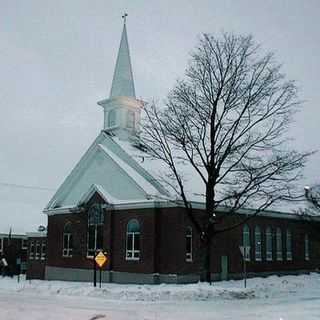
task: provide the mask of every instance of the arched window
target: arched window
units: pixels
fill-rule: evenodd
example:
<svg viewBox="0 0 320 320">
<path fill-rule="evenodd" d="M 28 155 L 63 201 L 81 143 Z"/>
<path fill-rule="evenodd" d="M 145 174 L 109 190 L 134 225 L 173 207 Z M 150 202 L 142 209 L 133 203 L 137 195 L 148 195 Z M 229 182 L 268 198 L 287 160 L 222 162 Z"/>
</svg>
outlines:
<svg viewBox="0 0 320 320">
<path fill-rule="evenodd" d="M 244 257 L 246 261 L 250 261 L 250 247 L 251 249 L 250 242 L 250 230 L 248 226 L 248 225 L 245 224 L 243 227 L 243 241 L 244 253 Z"/>
<path fill-rule="evenodd" d="M 309 261 L 308 260 L 310 259 L 309 252 L 309 239 L 308 234 L 305 234 L 304 240 L 305 256 L 305 260 Z"/>
<path fill-rule="evenodd" d="M 128 222 L 127 226 L 126 239 L 126 260 L 139 260 L 140 258 L 140 225 L 137 219 L 132 219 Z"/>
<path fill-rule="evenodd" d="M 277 257 L 277 261 L 282 261 L 283 259 L 282 242 L 282 232 L 280 228 L 277 228 L 276 231 L 276 249 Z"/>
<path fill-rule="evenodd" d="M 261 232 L 260 227 L 256 226 L 255 229 L 255 260 L 257 261 L 261 261 L 262 259 L 262 251 L 261 236 Z"/>
<path fill-rule="evenodd" d="M 271 227 L 268 227 L 266 230 L 266 260 L 268 261 L 272 261 L 273 259 L 273 246 L 272 235 L 272 231 Z"/>
<path fill-rule="evenodd" d="M 73 246 L 72 227 L 71 223 L 69 222 L 65 224 L 63 232 L 63 251 L 62 255 L 65 257 L 72 257 Z"/>
<path fill-rule="evenodd" d="M 192 227 L 190 226 L 188 226 L 186 230 L 185 238 L 186 244 L 186 261 L 191 262 L 193 258 L 192 255 Z"/>
<path fill-rule="evenodd" d="M 108 127 L 112 127 L 116 125 L 116 111 L 114 110 L 110 110 L 108 114 Z"/>
<path fill-rule="evenodd" d="M 97 250 L 102 250 L 103 248 L 103 210 L 100 204 L 93 204 L 88 211 L 88 223 L 87 246 L 87 256 L 94 256 Z"/>
<path fill-rule="evenodd" d="M 288 229 L 286 233 L 286 257 L 287 261 L 291 261 L 292 259 L 292 235 L 290 230 Z"/>
</svg>

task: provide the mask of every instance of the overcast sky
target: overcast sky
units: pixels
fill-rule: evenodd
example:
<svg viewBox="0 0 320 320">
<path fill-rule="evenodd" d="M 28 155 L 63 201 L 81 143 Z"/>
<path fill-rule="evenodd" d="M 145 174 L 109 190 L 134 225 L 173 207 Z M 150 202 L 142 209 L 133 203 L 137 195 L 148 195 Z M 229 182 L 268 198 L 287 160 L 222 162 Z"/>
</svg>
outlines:
<svg viewBox="0 0 320 320">
<path fill-rule="evenodd" d="M 128 12 L 127 28 L 137 96 L 147 101 L 154 98 L 163 99 L 178 77 L 182 77 L 190 52 L 197 42 L 197 38 L 202 32 L 213 33 L 228 31 L 244 34 L 250 33 L 265 49 L 274 51 L 288 78 L 296 80 L 300 88 L 300 96 L 305 102 L 301 111 L 296 116 L 291 132 L 296 148 L 300 150 L 320 149 L 319 126 L 319 100 L 320 44 L 319 40 L 320 0 L 275 0 L 191 1 L 163 0 L 159 1 L 79 0 L 0 0 L 0 182 L 46 187 L 56 189 L 61 183 L 100 131 L 103 123 L 103 111 L 95 102 L 108 97 L 122 28 L 121 14 Z M 29 190 L 30 197 L 25 195 L 26 190 L 0 185 L 0 220 L 7 208 L 2 204 L 10 199 L 11 207 L 18 206 L 29 201 L 39 213 L 53 192 Z M 311 184 L 320 181 L 319 172 L 320 155 L 316 154 L 310 160 L 305 172 L 305 183 Z"/>
</svg>

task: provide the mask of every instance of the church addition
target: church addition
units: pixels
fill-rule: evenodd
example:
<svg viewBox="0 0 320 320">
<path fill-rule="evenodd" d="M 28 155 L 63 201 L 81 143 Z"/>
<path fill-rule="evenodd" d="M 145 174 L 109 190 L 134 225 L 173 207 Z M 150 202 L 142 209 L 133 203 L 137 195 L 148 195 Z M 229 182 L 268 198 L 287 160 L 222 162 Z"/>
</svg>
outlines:
<svg viewBox="0 0 320 320">
<path fill-rule="evenodd" d="M 40 277 L 50 280 L 92 281 L 93 258 L 98 249 L 108 252 L 108 262 L 103 269 L 103 281 L 122 283 L 182 283 L 199 281 L 203 257 L 200 248 L 200 236 L 187 217 L 184 207 L 172 199 L 168 192 L 150 170 L 151 166 L 139 144 L 139 131 L 142 103 L 136 97 L 125 21 L 122 34 L 109 98 L 98 102 L 104 112 L 104 128 L 59 188 L 43 212 L 48 215 L 47 248 L 48 253 L 40 268 L 36 263 L 30 264 L 29 277 Z M 292 273 L 313 270 L 319 266 L 319 240 L 316 232 L 320 221 L 309 221 L 296 215 L 270 211 L 252 219 L 246 224 L 226 234 L 220 234 L 212 247 L 212 279 L 240 278 L 242 274 L 242 258 L 239 246 L 243 245 L 252 248 L 246 256 L 248 273 L 253 274 Z M 194 203 L 193 206 L 200 216 L 204 214 L 204 203 Z M 242 214 L 249 215 L 251 210 L 243 210 Z M 37 275 L 37 268 L 42 270 L 41 276 Z"/>
</svg>

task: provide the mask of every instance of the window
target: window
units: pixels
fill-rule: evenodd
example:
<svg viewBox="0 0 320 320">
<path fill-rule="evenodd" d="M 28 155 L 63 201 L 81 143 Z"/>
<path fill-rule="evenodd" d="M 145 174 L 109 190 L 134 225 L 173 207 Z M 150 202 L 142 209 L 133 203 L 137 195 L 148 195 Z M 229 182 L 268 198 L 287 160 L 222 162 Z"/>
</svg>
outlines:
<svg viewBox="0 0 320 320">
<path fill-rule="evenodd" d="M 282 233 L 280 228 L 277 228 L 276 231 L 276 251 L 277 261 L 281 261 L 283 260 L 282 243 Z"/>
<path fill-rule="evenodd" d="M 41 245 L 41 260 L 45 260 L 46 258 L 46 243 L 44 240 Z"/>
<path fill-rule="evenodd" d="M 110 110 L 108 114 L 108 127 L 112 127 L 116 125 L 116 111 L 114 110 Z"/>
<path fill-rule="evenodd" d="M 71 223 L 69 222 L 65 224 L 63 234 L 63 254 L 62 252 L 63 257 L 72 257 L 73 249 L 73 239 L 71 231 Z"/>
<path fill-rule="evenodd" d="M 135 113 L 132 111 L 128 111 L 127 116 L 127 127 L 130 128 L 134 129 L 135 127 Z"/>
<path fill-rule="evenodd" d="M 272 230 L 269 226 L 266 231 L 266 260 L 268 261 L 272 261 L 273 259 L 273 247 L 272 234 Z"/>
<path fill-rule="evenodd" d="M 22 239 L 21 244 L 21 249 L 25 250 L 28 249 L 28 240 L 26 239 Z"/>
<path fill-rule="evenodd" d="M 35 250 L 34 241 L 31 241 L 30 244 L 29 260 L 30 259 L 34 259 L 35 254 Z"/>
<path fill-rule="evenodd" d="M 41 252 L 39 251 L 41 251 L 40 248 L 41 250 L 40 243 L 39 241 L 36 241 L 36 248 L 35 255 L 35 259 L 39 259 L 40 257 Z"/>
<path fill-rule="evenodd" d="M 126 243 L 126 260 L 139 260 L 140 258 L 140 226 L 138 220 L 134 219 L 133 219 L 128 222 L 127 226 Z"/>
<path fill-rule="evenodd" d="M 286 257 L 287 261 L 291 261 L 292 259 L 292 235 L 290 230 L 287 230 L 286 235 Z"/>
<path fill-rule="evenodd" d="M 3 242 L 3 238 L 0 238 L 0 253 L 4 252 L 3 251 L 3 246 L 4 248 Z"/>
<path fill-rule="evenodd" d="M 261 261 L 262 259 L 262 251 L 261 236 L 261 232 L 260 227 L 256 226 L 255 229 L 255 260 L 257 261 Z"/>
<path fill-rule="evenodd" d="M 246 257 L 244 257 L 246 261 L 250 261 L 250 230 L 248 226 L 249 225 L 244 225 L 243 230 L 243 245 L 245 249 L 244 256 Z"/>
<path fill-rule="evenodd" d="M 192 257 L 192 227 L 188 226 L 190 227 L 187 227 L 185 238 L 186 242 L 186 261 L 191 262 L 193 258 Z"/>
<path fill-rule="evenodd" d="M 87 256 L 94 256 L 96 251 L 98 250 L 102 250 L 103 246 L 103 210 L 100 204 L 95 204 L 89 209 L 88 214 L 88 222 L 87 245 Z"/>
<path fill-rule="evenodd" d="M 309 239 L 308 234 L 305 234 L 304 240 L 305 256 L 305 260 L 309 261 L 308 260 L 310 259 L 309 252 Z"/>
</svg>

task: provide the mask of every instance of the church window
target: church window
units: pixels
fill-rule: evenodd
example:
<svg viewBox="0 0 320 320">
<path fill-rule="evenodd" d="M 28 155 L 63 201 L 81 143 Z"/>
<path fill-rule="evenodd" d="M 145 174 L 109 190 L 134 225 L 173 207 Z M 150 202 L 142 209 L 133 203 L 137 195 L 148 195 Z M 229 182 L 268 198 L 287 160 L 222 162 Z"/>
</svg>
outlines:
<svg viewBox="0 0 320 320">
<path fill-rule="evenodd" d="M 310 258 L 309 251 L 309 239 L 308 234 L 305 234 L 304 238 L 304 242 L 305 256 L 305 260 L 307 260 L 307 262 Z"/>
<path fill-rule="evenodd" d="M 268 227 L 266 231 L 266 260 L 268 261 L 272 261 L 273 259 L 273 246 L 272 231 L 271 227 Z"/>
<path fill-rule="evenodd" d="M 108 127 L 112 127 L 116 125 L 116 111 L 114 110 L 110 110 L 108 114 Z"/>
<path fill-rule="evenodd" d="M 193 258 L 192 255 L 192 227 L 190 226 L 188 227 L 187 227 L 185 239 L 186 243 L 186 260 L 187 262 L 191 262 Z"/>
<path fill-rule="evenodd" d="M 72 257 L 73 247 L 73 238 L 71 230 L 71 223 L 69 222 L 65 224 L 63 234 L 63 256 L 66 257 Z"/>
<path fill-rule="evenodd" d="M 277 259 L 278 261 L 282 261 L 283 260 L 282 253 L 283 253 L 282 250 L 282 233 L 280 228 L 277 228 L 276 231 L 276 239 Z"/>
<path fill-rule="evenodd" d="M 135 113 L 132 111 L 128 111 L 127 116 L 127 127 L 133 129 L 135 128 Z"/>
<path fill-rule="evenodd" d="M 286 257 L 287 261 L 291 261 L 292 259 L 292 235 L 290 230 L 287 230 L 286 235 Z"/>
<path fill-rule="evenodd" d="M 257 261 L 261 261 L 262 259 L 262 251 L 261 236 L 261 232 L 260 227 L 256 226 L 255 229 L 255 260 Z"/>
<path fill-rule="evenodd" d="M 46 256 L 46 243 L 44 240 L 41 245 L 41 260 L 45 260 Z"/>
<path fill-rule="evenodd" d="M 101 206 L 102 205 L 96 204 L 89 209 L 88 214 L 88 222 L 87 245 L 87 256 L 94 256 L 97 250 L 102 250 L 103 248 L 103 211 Z"/>
<path fill-rule="evenodd" d="M 127 226 L 126 239 L 126 260 L 139 260 L 140 258 L 140 225 L 137 219 L 132 219 L 128 222 Z"/>
<path fill-rule="evenodd" d="M 248 226 L 248 225 L 245 224 L 243 228 L 243 241 L 244 253 L 244 257 L 246 261 L 250 261 L 250 230 Z"/>
<path fill-rule="evenodd" d="M 35 252 L 34 252 L 35 250 L 34 241 L 31 241 L 30 244 L 30 248 L 29 257 L 30 259 L 34 259 Z"/>
</svg>

